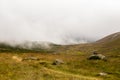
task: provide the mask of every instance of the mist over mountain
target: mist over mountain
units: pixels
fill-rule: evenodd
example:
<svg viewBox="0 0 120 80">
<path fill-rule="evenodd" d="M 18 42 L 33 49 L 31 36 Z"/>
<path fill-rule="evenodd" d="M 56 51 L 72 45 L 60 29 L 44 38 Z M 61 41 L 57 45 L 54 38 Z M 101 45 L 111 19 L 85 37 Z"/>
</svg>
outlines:
<svg viewBox="0 0 120 80">
<path fill-rule="evenodd" d="M 91 0 L 93 1 L 85 0 L 36 0 L 0 0 L 0 41 L 3 42 L 10 42 L 14 41 L 20 43 L 26 41 L 41 41 L 50 42 L 58 44 L 76 44 L 90 42 L 98 40 L 107 35 L 120 31 L 120 5 L 120 1 L 116 0 L 115 1 L 111 0 Z"/>
</svg>

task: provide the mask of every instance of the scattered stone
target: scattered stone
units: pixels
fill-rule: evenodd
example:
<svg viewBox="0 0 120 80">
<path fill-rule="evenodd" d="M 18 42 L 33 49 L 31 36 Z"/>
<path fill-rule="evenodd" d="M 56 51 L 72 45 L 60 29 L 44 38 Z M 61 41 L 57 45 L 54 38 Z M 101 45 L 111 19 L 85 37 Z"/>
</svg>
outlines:
<svg viewBox="0 0 120 80">
<path fill-rule="evenodd" d="M 23 59 L 23 61 L 26 60 L 41 60 L 39 58 L 35 57 L 27 57 Z"/>
<path fill-rule="evenodd" d="M 62 60 L 58 59 L 57 59 L 51 64 L 56 65 L 64 64 L 64 62 Z"/>
<path fill-rule="evenodd" d="M 101 54 L 99 54 L 95 52 L 93 52 L 93 54 L 87 59 L 90 60 L 105 60 L 106 61 L 107 60 L 105 56 Z"/>
<path fill-rule="evenodd" d="M 100 76 L 107 76 L 108 74 L 104 72 L 101 72 L 97 74 Z"/>
<path fill-rule="evenodd" d="M 21 62 L 23 59 L 17 56 L 12 56 L 12 59 L 16 60 L 17 62 Z"/>
</svg>

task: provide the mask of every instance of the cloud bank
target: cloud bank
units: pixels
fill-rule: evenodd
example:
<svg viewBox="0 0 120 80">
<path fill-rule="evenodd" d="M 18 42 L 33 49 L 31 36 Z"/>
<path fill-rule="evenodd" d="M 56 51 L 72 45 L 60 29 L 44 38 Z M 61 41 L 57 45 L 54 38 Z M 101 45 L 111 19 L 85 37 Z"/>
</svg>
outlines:
<svg viewBox="0 0 120 80">
<path fill-rule="evenodd" d="M 109 34 L 120 31 L 120 1 L 118 0 L 0 0 L 0 41 L 47 41 L 56 43 L 61 44 L 66 44 L 82 42 L 91 41 L 97 40 Z"/>
</svg>

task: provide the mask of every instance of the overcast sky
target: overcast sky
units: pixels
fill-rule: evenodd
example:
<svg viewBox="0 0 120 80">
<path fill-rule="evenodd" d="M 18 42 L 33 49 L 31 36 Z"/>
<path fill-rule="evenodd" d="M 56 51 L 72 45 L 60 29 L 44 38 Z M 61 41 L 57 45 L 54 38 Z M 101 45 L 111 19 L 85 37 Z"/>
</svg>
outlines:
<svg viewBox="0 0 120 80">
<path fill-rule="evenodd" d="M 96 40 L 101 38 L 107 35 L 112 33 L 119 32 L 120 30 L 120 0 L 0 0 L 0 41 L 22 41 L 26 40 L 35 41 L 48 41 L 58 43 L 70 43 L 77 42 L 81 41 L 81 42 L 87 39 L 92 40 Z"/>
</svg>

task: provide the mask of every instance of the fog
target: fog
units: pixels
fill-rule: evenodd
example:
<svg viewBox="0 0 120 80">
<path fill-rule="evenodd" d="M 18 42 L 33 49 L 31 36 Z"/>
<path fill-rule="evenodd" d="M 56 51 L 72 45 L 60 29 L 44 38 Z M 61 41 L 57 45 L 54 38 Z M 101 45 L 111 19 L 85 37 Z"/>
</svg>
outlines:
<svg viewBox="0 0 120 80">
<path fill-rule="evenodd" d="M 118 32 L 120 31 L 120 0 L 0 0 L 0 41 L 14 41 L 18 42 L 25 41 L 46 41 L 61 44 L 81 43 L 82 43 L 90 41 L 94 41 L 103 38 L 103 37 L 113 33 Z"/>
</svg>

